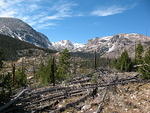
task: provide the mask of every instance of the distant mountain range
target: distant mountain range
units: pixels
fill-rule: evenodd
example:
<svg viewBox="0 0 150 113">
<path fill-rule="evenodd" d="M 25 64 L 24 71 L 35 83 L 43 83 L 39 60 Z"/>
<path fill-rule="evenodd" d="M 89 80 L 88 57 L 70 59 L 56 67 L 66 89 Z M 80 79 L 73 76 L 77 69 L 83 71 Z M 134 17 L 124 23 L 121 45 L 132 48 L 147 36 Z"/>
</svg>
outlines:
<svg viewBox="0 0 150 113">
<path fill-rule="evenodd" d="M 62 40 L 58 42 L 50 42 L 47 37 L 43 34 L 38 32 L 26 23 L 21 20 L 14 18 L 0 18 L 0 34 L 1 34 L 12 37 L 12 38 L 16 38 L 23 41 L 28 42 L 35 45 L 43 48 L 47 48 L 55 50 L 60 51 L 66 48 L 70 51 L 73 52 L 91 52 L 96 51 L 105 57 L 116 57 L 125 49 L 129 51 L 131 53 L 130 56 L 134 56 L 134 52 L 135 44 L 140 42 L 146 47 L 150 46 L 150 37 L 143 35 L 135 33 L 125 34 L 118 34 L 113 36 L 101 37 L 94 38 L 88 41 L 88 43 L 86 44 L 72 43 L 71 41 L 67 40 Z"/>
<path fill-rule="evenodd" d="M 60 51 L 66 48 L 70 51 L 73 52 L 74 51 L 78 51 L 83 50 L 81 49 L 85 47 L 85 44 L 77 43 L 72 43 L 71 41 L 67 40 L 62 40 L 58 42 L 52 42 L 52 46 L 57 50 Z"/>
<path fill-rule="evenodd" d="M 143 35 L 135 33 L 132 33 L 128 34 L 118 34 L 113 36 L 101 37 L 94 38 L 90 40 L 89 40 L 87 44 L 75 44 L 67 40 L 54 43 L 52 43 L 55 49 L 60 50 L 64 49 L 65 48 L 69 49 L 72 52 L 76 52 L 78 51 L 86 53 L 88 52 L 92 52 L 96 51 L 96 52 L 101 54 L 104 57 L 113 58 L 117 57 L 126 49 L 131 57 L 134 57 L 135 45 L 141 42 L 145 48 L 146 48 L 150 47 L 150 37 Z"/>
<path fill-rule="evenodd" d="M 85 47 L 81 50 L 85 52 L 98 51 L 96 52 L 101 53 L 101 55 L 105 57 L 109 57 L 111 58 L 118 57 L 125 49 L 130 53 L 128 54 L 132 57 L 134 57 L 135 45 L 139 43 L 140 42 L 146 47 L 144 48 L 150 47 L 150 37 L 143 35 L 135 33 L 132 33 L 128 34 L 119 34 L 112 36 L 104 37 L 100 38 L 96 38 L 89 40 Z"/>
</svg>

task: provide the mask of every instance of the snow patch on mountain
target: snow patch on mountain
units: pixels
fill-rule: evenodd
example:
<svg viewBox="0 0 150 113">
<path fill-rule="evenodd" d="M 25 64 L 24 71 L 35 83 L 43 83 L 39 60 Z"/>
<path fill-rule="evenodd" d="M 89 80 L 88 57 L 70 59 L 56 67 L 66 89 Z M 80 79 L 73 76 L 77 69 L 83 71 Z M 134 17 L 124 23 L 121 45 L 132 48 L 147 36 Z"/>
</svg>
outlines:
<svg viewBox="0 0 150 113">
<path fill-rule="evenodd" d="M 81 48 L 85 47 L 85 44 L 77 43 L 73 43 L 74 46 L 77 50 L 77 48 Z"/>
<path fill-rule="evenodd" d="M 108 52 L 108 53 L 113 51 L 113 49 L 114 51 L 116 47 L 115 43 L 112 47 L 111 46 L 107 52 Z"/>
<path fill-rule="evenodd" d="M 52 46 L 57 50 L 69 49 L 67 50 L 72 51 L 79 51 L 77 50 L 81 51 L 78 49 L 82 49 L 85 45 L 84 44 L 76 43 L 72 43 L 71 41 L 67 40 L 63 40 L 56 42 L 52 42 Z"/>
<path fill-rule="evenodd" d="M 50 48 L 51 46 L 51 44 L 47 37 L 43 34 L 36 31 L 30 26 L 26 23 L 19 19 L 15 18 L 4 18 L 4 17 L 2 18 L 1 16 L 0 21 L 0 34 L 1 34 L 12 37 L 12 38 L 16 38 L 20 40 L 25 41 L 38 46 L 41 47 L 46 48 Z"/>
</svg>

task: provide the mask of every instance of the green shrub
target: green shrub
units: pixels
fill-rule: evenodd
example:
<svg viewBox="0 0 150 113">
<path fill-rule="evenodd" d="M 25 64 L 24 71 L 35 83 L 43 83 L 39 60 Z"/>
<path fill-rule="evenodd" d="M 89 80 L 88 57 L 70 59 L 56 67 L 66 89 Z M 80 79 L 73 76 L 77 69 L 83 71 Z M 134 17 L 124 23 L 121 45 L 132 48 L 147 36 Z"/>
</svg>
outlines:
<svg viewBox="0 0 150 113">
<path fill-rule="evenodd" d="M 143 62 L 141 66 L 139 67 L 139 71 L 142 75 L 142 78 L 145 79 L 150 79 L 150 47 L 146 52 L 142 62 Z"/>
</svg>

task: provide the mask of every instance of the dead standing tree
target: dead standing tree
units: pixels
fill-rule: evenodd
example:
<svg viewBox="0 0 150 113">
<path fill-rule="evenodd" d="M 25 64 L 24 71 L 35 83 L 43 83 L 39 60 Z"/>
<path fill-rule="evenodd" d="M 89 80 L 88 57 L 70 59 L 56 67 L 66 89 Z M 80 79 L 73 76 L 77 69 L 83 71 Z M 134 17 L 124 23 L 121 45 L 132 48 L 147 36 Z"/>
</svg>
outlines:
<svg viewBox="0 0 150 113">
<path fill-rule="evenodd" d="M 74 55 L 73 60 L 73 74 L 76 74 L 77 67 L 76 66 L 76 59 Z"/>
<path fill-rule="evenodd" d="M 36 82 L 37 79 L 36 70 L 35 65 L 36 59 L 34 57 L 33 61 L 33 65 L 32 63 L 33 69 L 33 75 Z"/>
<path fill-rule="evenodd" d="M 96 71 L 97 68 L 97 53 L 95 49 L 94 56 L 94 67 Z"/>
<path fill-rule="evenodd" d="M 13 85 L 14 87 L 15 83 L 16 75 L 15 76 L 16 67 L 15 63 L 12 62 L 12 73 Z"/>
<path fill-rule="evenodd" d="M 52 57 L 51 72 L 52 74 L 52 82 L 54 87 L 55 85 L 55 73 L 56 71 L 55 66 L 56 68 L 55 61 L 55 57 Z"/>
</svg>

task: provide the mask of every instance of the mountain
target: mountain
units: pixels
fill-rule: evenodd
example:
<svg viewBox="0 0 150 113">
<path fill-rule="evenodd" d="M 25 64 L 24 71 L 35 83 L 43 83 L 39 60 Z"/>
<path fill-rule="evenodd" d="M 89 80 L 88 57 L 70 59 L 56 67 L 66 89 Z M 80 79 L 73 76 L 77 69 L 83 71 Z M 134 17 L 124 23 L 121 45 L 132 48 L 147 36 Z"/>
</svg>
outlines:
<svg viewBox="0 0 150 113">
<path fill-rule="evenodd" d="M 84 44 L 76 43 L 72 43 L 71 41 L 67 40 L 62 40 L 58 42 L 52 42 L 52 46 L 57 50 L 60 51 L 66 48 L 70 51 L 72 52 L 75 51 L 80 51 L 80 48 L 82 51 L 82 49 L 85 45 Z"/>
<path fill-rule="evenodd" d="M 14 60 L 20 57 L 29 56 L 35 56 L 42 55 L 48 53 L 54 53 L 55 51 L 48 49 L 41 48 L 27 42 L 19 40 L 19 39 L 14 38 L 4 35 L 0 34 L 0 50 L 3 50 L 5 56 L 5 60 Z"/>
<path fill-rule="evenodd" d="M 125 34 L 125 33 L 112 36 L 102 37 L 92 38 L 94 39 L 89 40 L 87 44 L 73 43 L 71 41 L 67 40 L 62 40 L 58 42 L 53 42 L 51 43 L 45 35 L 35 30 L 30 26 L 26 23 L 21 20 L 14 18 L 0 18 L 0 34 L 4 35 L 30 43 L 35 45 L 39 47 L 45 48 L 49 48 L 55 50 L 60 51 L 66 48 L 71 52 L 82 52 L 86 53 L 96 51 L 105 57 L 115 57 L 119 56 L 124 49 L 128 50 L 129 53 L 132 58 L 134 55 L 135 43 L 141 42 L 145 47 L 146 47 L 150 46 L 150 37 L 135 33 Z"/>
<path fill-rule="evenodd" d="M 20 40 L 25 41 L 40 47 L 47 48 L 51 48 L 52 46 L 51 42 L 48 39 L 44 34 L 40 33 L 35 30 L 30 26 L 26 23 L 19 19 L 13 18 L 0 18 L 0 34 L 1 34 L 15 38 L 20 39 Z"/>
<path fill-rule="evenodd" d="M 87 44 L 82 49 L 83 52 L 89 52 L 98 51 L 96 52 L 101 53 L 102 56 L 107 57 L 114 58 L 119 56 L 122 52 L 123 51 L 126 49 L 129 53 L 129 54 L 132 58 L 134 55 L 135 44 L 139 43 L 140 42 L 146 47 L 150 46 L 150 37 L 143 35 L 135 33 L 131 33 L 129 34 L 118 34 L 113 36 L 109 36 L 100 38 L 96 38 L 89 40 Z"/>
</svg>

